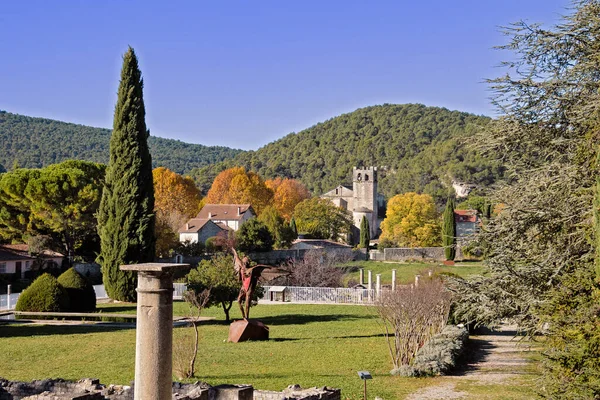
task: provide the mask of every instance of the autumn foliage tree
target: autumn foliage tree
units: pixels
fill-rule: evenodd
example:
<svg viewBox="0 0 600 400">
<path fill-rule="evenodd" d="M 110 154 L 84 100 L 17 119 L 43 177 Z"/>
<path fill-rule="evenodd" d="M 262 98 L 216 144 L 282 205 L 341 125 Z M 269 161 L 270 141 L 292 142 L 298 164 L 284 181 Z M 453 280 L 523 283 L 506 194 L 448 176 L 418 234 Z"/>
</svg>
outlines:
<svg viewBox="0 0 600 400">
<path fill-rule="evenodd" d="M 205 203 L 210 204 L 251 204 L 256 213 L 260 214 L 265 207 L 272 203 L 273 197 L 273 191 L 266 186 L 264 180 L 257 174 L 253 172 L 246 172 L 245 168 L 241 167 L 235 167 L 223 171 L 216 177 L 205 199 Z"/>
<path fill-rule="evenodd" d="M 297 226 L 299 233 L 309 234 L 312 238 L 337 240 L 341 237 L 349 234 L 352 224 L 352 217 L 349 211 L 337 206 L 328 200 L 317 197 L 305 200 L 298 204 L 294 213 L 295 222 Z"/>
<path fill-rule="evenodd" d="M 386 217 L 381 225 L 382 233 L 380 237 L 380 242 L 402 247 L 425 247 L 436 246 L 440 244 L 440 230 L 439 217 L 434 200 L 430 195 L 410 192 L 404 194 L 400 194 L 391 198 L 388 203 Z"/>
<path fill-rule="evenodd" d="M 284 178 L 277 177 L 277 178 L 265 181 L 266 186 L 274 192 L 273 205 L 286 221 L 290 221 L 296 205 L 303 201 L 311 197 L 309 190 L 300 182 L 294 179 Z"/>
<path fill-rule="evenodd" d="M 157 255 L 165 255 L 178 243 L 177 232 L 180 226 L 185 223 L 188 219 L 196 215 L 200 209 L 201 198 L 200 193 L 193 180 L 189 177 L 184 177 L 164 167 L 160 167 L 153 170 L 153 177 L 155 196 L 155 207 L 156 223 L 155 230 L 157 243 L 156 244 L 156 251 Z"/>
</svg>

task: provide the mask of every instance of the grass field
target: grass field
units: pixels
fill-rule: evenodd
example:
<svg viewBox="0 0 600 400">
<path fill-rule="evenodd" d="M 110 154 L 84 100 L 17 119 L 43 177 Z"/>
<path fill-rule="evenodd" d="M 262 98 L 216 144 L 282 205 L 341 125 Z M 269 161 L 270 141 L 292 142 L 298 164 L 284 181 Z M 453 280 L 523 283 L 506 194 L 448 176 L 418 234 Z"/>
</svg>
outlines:
<svg viewBox="0 0 600 400">
<path fill-rule="evenodd" d="M 445 266 L 440 263 L 399 263 L 371 261 L 356 261 L 349 263 L 345 263 L 344 266 L 349 266 L 354 271 L 345 276 L 345 282 L 352 279 L 358 282 L 359 278 L 358 268 L 364 268 L 365 272 L 365 283 L 367 279 L 367 271 L 371 269 L 373 278 L 373 284 L 375 284 L 376 274 L 381 274 L 381 280 L 382 284 L 391 284 L 392 280 L 392 269 L 396 269 L 398 283 L 412 283 L 416 274 L 421 274 L 425 276 L 430 269 L 435 273 L 446 272 L 454 273 L 461 276 L 466 276 L 479 274 L 483 273 L 484 268 L 480 262 L 470 262 L 458 263 L 454 266 Z"/>
<path fill-rule="evenodd" d="M 260 319 L 270 327 L 271 340 L 267 342 L 226 343 L 228 325 L 224 323 L 222 310 L 215 308 L 207 309 L 204 315 L 218 318 L 201 324 L 201 340 L 196 377 L 191 381 L 202 380 L 211 384 L 230 383 L 248 383 L 259 389 L 280 390 L 295 382 L 306 387 L 327 385 L 341 388 L 344 399 L 362 399 L 362 383 L 356 374 L 357 370 L 369 370 L 375 378 L 369 382 L 369 397 L 379 396 L 385 399 L 400 399 L 424 386 L 442 384 L 450 378 L 444 377 L 414 379 L 389 376 L 391 365 L 382 332 L 373 309 L 365 306 L 299 305 L 280 305 L 260 305 L 252 309 L 252 317 Z M 128 384 L 134 377 L 135 333 L 134 329 L 112 329 L 83 326 L 0 325 L 0 376 L 13 380 L 29 380 L 53 377 L 76 379 L 84 377 L 98 377 L 104 383 Z M 510 387 L 495 385 L 483 387 L 474 386 L 467 379 L 459 385 L 462 390 L 473 390 L 477 395 L 471 398 L 518 399 L 531 392 L 530 378 L 524 376 L 525 382 L 513 381 Z M 99 306 L 105 312 L 134 312 L 135 304 L 107 304 Z M 175 339 L 191 334 L 191 328 L 177 328 L 174 333 Z M 175 314 L 182 315 L 186 313 L 186 303 L 176 302 L 174 308 Z M 239 310 L 232 310 L 232 316 L 239 319 Z"/>
</svg>

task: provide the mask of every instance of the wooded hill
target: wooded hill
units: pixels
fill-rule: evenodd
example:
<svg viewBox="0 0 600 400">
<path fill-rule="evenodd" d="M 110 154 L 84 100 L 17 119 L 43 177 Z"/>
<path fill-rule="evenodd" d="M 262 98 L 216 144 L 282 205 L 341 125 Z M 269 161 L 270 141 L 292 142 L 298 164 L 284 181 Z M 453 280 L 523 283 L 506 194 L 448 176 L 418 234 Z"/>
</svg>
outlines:
<svg viewBox="0 0 600 400">
<path fill-rule="evenodd" d="M 488 186 L 502 175 L 501 166 L 484 158 L 469 148 L 464 142 L 475 131 L 481 129 L 491 120 L 487 117 L 417 104 L 395 105 L 385 104 L 360 109 L 331 119 L 300 132 L 290 134 L 255 151 L 244 152 L 229 160 L 216 164 L 193 170 L 191 174 L 203 191 L 207 191 L 215 176 L 224 169 L 234 166 L 243 166 L 258 173 L 266 179 L 278 176 L 300 179 L 313 193 L 318 195 L 334 188 L 340 184 L 351 183 L 352 166 L 378 166 L 380 171 L 380 190 L 388 198 L 395 194 L 412 191 L 428 193 L 444 204 L 452 179 L 484 187 Z"/>
<path fill-rule="evenodd" d="M 0 152 L 0 172 L 3 168 L 10 169 L 16 160 L 22 168 L 37 168 L 71 159 L 108 163 L 109 151 L 110 130 L 91 127 L 42 118 L 29 117 L 0 111 L 0 148 L 4 151 Z M 211 147 L 195 144 L 185 143 L 181 141 L 150 136 L 149 143 L 154 167 L 163 166 L 181 174 L 190 172 L 192 169 L 229 159 L 242 151 L 218 146 Z"/>
<path fill-rule="evenodd" d="M 482 157 L 464 144 L 467 138 L 490 121 L 488 117 L 417 104 L 395 105 L 385 104 L 360 109 L 331 119 L 297 133 L 292 133 L 255 151 L 244 151 L 221 147 L 210 147 L 151 136 L 149 141 L 154 166 L 164 166 L 179 173 L 191 175 L 205 195 L 218 172 L 233 166 L 243 166 L 258 173 L 266 179 L 278 176 L 299 179 L 316 195 L 326 192 L 340 184 L 351 183 L 352 166 L 378 166 L 380 171 L 380 189 L 388 198 L 395 194 L 412 191 L 428 193 L 444 204 L 452 179 L 485 187 L 497 180 L 502 174 L 501 166 Z M 9 169 L 16 159 L 21 167 L 40 167 L 70 159 L 79 159 L 107 163 L 110 130 L 39 118 L 28 117 L 0 111 L 0 147 L 4 150 L 0 155 L 0 164 Z"/>
</svg>

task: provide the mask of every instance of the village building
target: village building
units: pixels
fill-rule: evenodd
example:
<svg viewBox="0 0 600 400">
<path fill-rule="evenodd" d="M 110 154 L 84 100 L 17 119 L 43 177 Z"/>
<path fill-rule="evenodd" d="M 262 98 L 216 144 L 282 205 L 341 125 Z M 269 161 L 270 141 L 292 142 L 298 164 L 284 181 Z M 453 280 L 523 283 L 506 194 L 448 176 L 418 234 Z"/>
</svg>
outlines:
<svg viewBox="0 0 600 400">
<path fill-rule="evenodd" d="M 353 167 L 353 182 L 352 187 L 345 185 L 341 185 L 330 191 L 320 197 L 331 201 L 336 205 L 350 211 L 353 217 L 353 237 L 357 240 L 360 230 L 360 226 L 363 216 L 369 221 L 371 239 L 377 237 L 379 233 L 379 227 L 384 215 L 385 202 L 384 196 L 377 191 L 378 187 L 377 167 L 358 168 Z"/>
<path fill-rule="evenodd" d="M 470 210 L 455 210 L 454 213 L 456 225 L 456 235 L 458 240 L 465 239 L 475 234 L 480 224 L 480 220 L 478 216 L 477 210 L 468 209 Z"/>
<path fill-rule="evenodd" d="M 225 234 L 230 231 L 237 231 L 244 222 L 256 216 L 250 204 L 206 204 L 200 211 L 197 216 L 187 221 L 185 225 L 178 230 L 180 242 L 200 243 L 204 243 L 208 238 L 216 236 L 222 233 Z"/>
<path fill-rule="evenodd" d="M 0 274 L 10 274 L 15 275 L 19 279 L 27 278 L 26 273 L 31 270 L 36 262 L 44 264 L 44 267 L 60 266 L 65 255 L 49 250 L 44 250 L 37 256 L 29 253 L 29 246 L 25 244 L 19 244 L 15 245 L 0 245 Z"/>
</svg>

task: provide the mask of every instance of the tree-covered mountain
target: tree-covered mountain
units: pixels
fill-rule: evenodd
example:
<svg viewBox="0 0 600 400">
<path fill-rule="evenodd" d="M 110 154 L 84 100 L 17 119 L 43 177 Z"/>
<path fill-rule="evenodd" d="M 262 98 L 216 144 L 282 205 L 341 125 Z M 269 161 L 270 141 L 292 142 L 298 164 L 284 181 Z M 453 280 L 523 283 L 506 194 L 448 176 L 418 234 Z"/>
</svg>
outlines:
<svg viewBox="0 0 600 400">
<path fill-rule="evenodd" d="M 16 161 L 23 168 L 38 168 L 70 159 L 77 159 L 104 163 L 108 163 L 110 130 L 91 127 L 42 118 L 29 117 L 0 111 L 0 149 L 0 173 L 5 168 L 10 169 Z M 163 166 L 181 174 L 187 173 L 193 169 L 225 160 L 233 157 L 242 151 L 225 147 L 215 146 L 211 147 L 151 136 L 149 142 L 154 167 Z"/>
<path fill-rule="evenodd" d="M 492 183 L 502 175 L 502 168 L 498 163 L 488 160 L 464 144 L 472 133 L 480 129 L 491 120 L 487 117 L 417 104 L 395 105 L 385 104 L 360 109 L 331 119 L 300 132 L 290 134 L 257 150 L 240 153 L 235 158 L 216 164 L 192 170 L 191 174 L 205 193 L 215 177 L 223 169 L 235 166 L 243 166 L 260 174 L 265 178 L 279 176 L 299 179 L 315 194 L 321 194 L 343 183 L 351 183 L 352 166 L 379 166 L 380 189 L 388 198 L 395 194 L 412 191 L 428 193 L 443 203 L 453 180 L 485 187 Z"/>
</svg>

